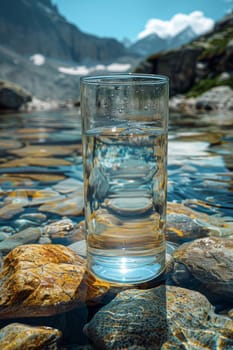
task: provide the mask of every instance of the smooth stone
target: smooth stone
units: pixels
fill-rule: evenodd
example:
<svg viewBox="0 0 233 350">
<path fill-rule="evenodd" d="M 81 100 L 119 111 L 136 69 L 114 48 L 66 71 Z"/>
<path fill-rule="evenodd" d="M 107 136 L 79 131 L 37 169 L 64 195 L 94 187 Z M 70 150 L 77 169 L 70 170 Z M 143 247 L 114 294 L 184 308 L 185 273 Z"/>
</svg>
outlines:
<svg viewBox="0 0 233 350">
<path fill-rule="evenodd" d="M 69 310 L 79 303 L 84 297 L 84 291 L 79 286 L 83 278 L 86 268 L 86 264 L 85 260 L 76 254 L 70 249 L 62 245 L 48 244 L 32 244 L 30 245 L 23 245 L 18 247 L 13 250 L 4 258 L 2 271 L 0 274 L 0 285 L 1 289 L 0 302 L 0 318 L 24 317 L 45 316 L 51 315 Z"/>
<path fill-rule="evenodd" d="M 8 234 L 4 232 L 0 231 L 0 241 L 3 241 L 7 238 L 9 238 L 9 234 Z"/>
<path fill-rule="evenodd" d="M 37 145 L 29 145 L 22 148 L 17 149 L 13 150 L 10 150 L 9 153 L 22 157 L 50 157 L 55 155 L 64 156 L 69 155 L 78 148 L 82 146 L 78 145 L 63 145 L 62 147 L 57 145 L 51 146 L 53 145 L 43 145 L 45 146 Z"/>
<path fill-rule="evenodd" d="M 233 322 L 230 318 L 218 315 L 213 312 L 212 306 L 204 296 L 197 292 L 173 286 L 162 286 L 145 290 L 140 290 L 134 289 L 121 292 L 108 304 L 98 311 L 91 320 L 84 328 L 84 332 L 97 347 L 99 349 L 105 350 L 122 349 L 158 350 L 163 349 L 206 349 L 213 350 L 218 343 L 218 349 L 230 350 L 233 345 Z"/>
<path fill-rule="evenodd" d="M 26 181 L 30 181 L 32 180 L 40 182 L 44 182 L 48 183 L 50 182 L 52 183 L 63 180 L 65 177 L 64 175 L 60 174 L 46 174 L 40 173 L 36 174 L 32 173 L 27 173 L 25 177 L 25 174 L 18 174 L 18 177 L 16 177 L 16 180 L 20 180 L 22 181 L 26 179 Z M 14 176 L 16 176 L 15 174 Z M 22 180 L 21 178 L 22 176 Z"/>
<path fill-rule="evenodd" d="M 3 150 L 3 149 L 6 150 L 18 148 L 22 147 L 22 143 L 18 141 L 11 138 L 9 139 L 1 139 L 0 142 L 0 149 Z"/>
<path fill-rule="evenodd" d="M 69 178 L 71 179 L 66 179 L 62 181 L 61 181 L 54 186 L 53 185 L 54 190 L 64 194 L 72 192 L 79 192 L 83 194 L 83 182 L 79 181 L 75 179 Z"/>
<path fill-rule="evenodd" d="M 22 206 L 27 206 L 29 204 L 29 200 L 28 195 L 26 190 L 15 190 L 17 191 L 13 191 L 8 194 L 5 199 L 4 202 L 6 205 L 11 204 L 20 204 Z"/>
<path fill-rule="evenodd" d="M 20 174 L 16 175 L 18 174 L 11 175 L 13 174 L 5 174 L 0 176 L 0 180 L 3 186 L 8 185 L 9 188 L 13 188 L 16 186 L 26 186 L 30 187 L 33 186 L 34 182 L 30 179 L 28 177 L 28 173 L 27 176 L 19 176 Z"/>
<path fill-rule="evenodd" d="M 71 162 L 67 160 L 59 158 L 52 158 L 50 157 L 46 158 L 29 156 L 31 157 L 26 157 L 14 159 L 6 162 L 0 165 L 0 168 L 10 168 L 17 167 L 36 166 L 46 166 L 44 167 L 62 166 L 71 165 Z"/>
<path fill-rule="evenodd" d="M 69 245 L 69 248 L 75 251 L 76 253 L 85 258 L 87 254 L 87 244 L 86 240 L 80 240 L 82 241 L 75 242 Z"/>
<path fill-rule="evenodd" d="M 33 221 L 24 219 L 18 219 L 16 220 L 15 220 L 14 224 L 17 230 L 20 231 L 26 229 L 30 227 L 35 227 L 39 225 Z"/>
<path fill-rule="evenodd" d="M 44 229 L 40 228 L 30 227 L 31 228 L 26 228 L 26 229 L 14 234 L 11 236 L 5 239 L 4 241 L 0 242 L 0 252 L 7 253 L 11 251 L 13 249 L 19 246 L 24 244 L 33 243 L 38 241 Z"/>
<path fill-rule="evenodd" d="M 32 196 L 31 205 L 40 205 L 49 202 L 56 201 L 63 198 L 59 193 L 49 188 L 45 188 L 47 189 L 37 190 L 32 192 L 31 194 Z"/>
<path fill-rule="evenodd" d="M 31 222 L 35 222 L 36 224 L 40 224 L 46 221 L 47 220 L 47 216 L 45 214 L 37 212 L 38 213 L 28 213 L 20 215 L 20 219 L 30 220 Z"/>
<path fill-rule="evenodd" d="M 209 299 L 218 297 L 225 300 L 232 302 L 233 298 L 233 238 L 227 239 L 216 237 L 207 237 L 183 244 L 173 252 L 171 266 L 169 267 L 172 280 L 177 284 L 183 287 L 187 287 L 198 290 L 207 295 Z"/>
<path fill-rule="evenodd" d="M 233 222 L 226 219 L 205 214 L 192 209 L 188 207 L 181 203 L 167 202 L 167 215 L 166 236 L 166 240 L 174 242 L 181 243 L 192 240 L 196 238 L 200 238 L 208 236 L 220 236 L 227 237 L 232 235 L 233 229 Z"/>
<path fill-rule="evenodd" d="M 52 222 L 53 223 L 50 223 L 44 227 L 44 232 L 49 235 L 59 235 L 63 236 L 64 235 L 68 232 L 72 231 L 74 228 L 74 224 L 72 220 L 68 218 L 64 218 L 64 219 Z"/>
<path fill-rule="evenodd" d="M 23 207 L 21 203 L 10 203 L 5 205 L 0 208 L 0 218 L 3 219 L 10 219 L 16 215 L 24 211 Z"/>
<path fill-rule="evenodd" d="M 62 335 L 61 331 L 53 328 L 41 326 L 40 328 L 39 326 L 33 327 L 25 324 L 15 323 L 11 323 L 0 330 L 0 350 L 24 350 L 28 349 L 33 350 L 49 348 L 52 345 L 54 350 L 56 345 L 60 339 Z"/>
<path fill-rule="evenodd" d="M 51 244 L 52 243 L 51 239 L 47 236 L 45 235 L 43 235 L 39 238 L 38 243 L 41 244 Z"/>
<path fill-rule="evenodd" d="M 61 195 L 60 198 L 53 201 L 50 201 L 46 203 L 41 205 L 39 208 L 40 211 L 45 212 L 50 212 L 64 216 L 64 215 L 79 216 L 83 215 L 84 209 L 84 201 L 83 196 L 80 195 L 80 193 L 72 193 L 72 195 L 71 196 L 67 196 Z"/>
</svg>

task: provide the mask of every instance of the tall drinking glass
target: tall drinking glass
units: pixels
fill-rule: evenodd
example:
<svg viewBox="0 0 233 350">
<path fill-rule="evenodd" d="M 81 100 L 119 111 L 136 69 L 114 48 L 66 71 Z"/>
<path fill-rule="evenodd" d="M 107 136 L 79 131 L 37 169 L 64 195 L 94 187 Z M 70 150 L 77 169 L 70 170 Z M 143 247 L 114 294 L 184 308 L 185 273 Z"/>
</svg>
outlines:
<svg viewBox="0 0 233 350">
<path fill-rule="evenodd" d="M 108 281 L 124 284 L 136 284 L 151 280 L 163 272 L 165 265 L 165 237 L 167 170 L 167 136 L 168 114 L 168 78 L 164 76 L 140 74 L 116 74 L 104 76 L 90 76 L 81 78 L 81 104 L 83 147 L 84 178 L 85 214 L 87 233 L 87 249 L 88 269 L 98 277 Z"/>
</svg>

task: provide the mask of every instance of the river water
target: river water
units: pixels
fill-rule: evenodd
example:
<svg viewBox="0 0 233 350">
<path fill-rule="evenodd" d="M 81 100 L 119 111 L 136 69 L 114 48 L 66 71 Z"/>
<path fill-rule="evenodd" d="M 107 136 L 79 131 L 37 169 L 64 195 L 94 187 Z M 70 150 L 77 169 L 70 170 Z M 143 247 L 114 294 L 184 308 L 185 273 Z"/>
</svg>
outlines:
<svg viewBox="0 0 233 350">
<path fill-rule="evenodd" d="M 82 210 L 77 208 L 82 201 L 82 194 L 81 185 L 83 180 L 82 171 L 80 113 L 76 110 L 68 111 L 63 111 L 8 114 L 0 115 L 0 240 L 2 241 L 11 234 L 19 232 L 28 227 L 34 226 L 45 225 L 50 222 L 65 217 L 77 223 L 83 219 Z M 230 221 L 233 220 L 233 125 L 232 114 L 218 113 L 191 115 L 172 114 L 170 118 L 168 157 L 168 201 L 173 202 L 184 203 L 191 208 L 210 215 L 223 217 Z M 91 317 L 86 308 L 82 309 L 82 318 L 78 320 L 74 310 L 64 316 L 31 320 L 31 324 L 44 324 L 59 327 L 64 331 L 67 347 L 77 343 L 77 333 L 70 325 L 76 324 L 75 328 L 82 328 L 86 320 Z M 85 344 L 86 340 L 82 336 L 79 340 L 80 344 Z M 4 320 L 1 325 L 8 323 Z M 62 243 L 59 239 L 55 243 Z"/>
</svg>

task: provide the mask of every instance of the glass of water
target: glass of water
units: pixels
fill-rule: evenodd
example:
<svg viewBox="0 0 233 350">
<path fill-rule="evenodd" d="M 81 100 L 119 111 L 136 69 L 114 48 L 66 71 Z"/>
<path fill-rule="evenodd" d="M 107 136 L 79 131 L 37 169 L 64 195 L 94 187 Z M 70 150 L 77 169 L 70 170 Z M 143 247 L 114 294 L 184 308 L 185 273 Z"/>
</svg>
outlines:
<svg viewBox="0 0 233 350">
<path fill-rule="evenodd" d="M 81 78 L 81 106 L 84 176 L 85 217 L 87 232 L 87 249 L 88 269 L 99 278 L 118 284 L 136 284 L 152 280 L 163 272 L 165 268 L 165 233 L 166 211 L 167 165 L 168 92 L 168 78 L 164 76 L 141 74 L 116 74 L 103 76 L 89 76 Z"/>
</svg>

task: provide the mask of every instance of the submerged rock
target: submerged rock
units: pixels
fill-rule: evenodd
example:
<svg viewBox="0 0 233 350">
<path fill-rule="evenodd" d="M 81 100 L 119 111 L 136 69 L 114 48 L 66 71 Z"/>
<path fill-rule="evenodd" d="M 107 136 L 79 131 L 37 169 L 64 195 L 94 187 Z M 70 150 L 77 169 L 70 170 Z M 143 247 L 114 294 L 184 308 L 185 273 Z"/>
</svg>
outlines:
<svg viewBox="0 0 233 350">
<path fill-rule="evenodd" d="M 174 242 L 181 243 L 195 239 L 210 236 L 220 236 L 227 237 L 233 235 L 233 222 L 228 221 L 223 218 L 212 216 L 196 211 L 180 203 L 176 203 L 168 202 L 167 207 L 167 215 L 166 236 L 166 240 Z"/>
<path fill-rule="evenodd" d="M 0 242 L 0 252 L 7 253 L 11 251 L 13 249 L 23 244 L 33 243 L 38 241 L 43 231 L 40 227 L 29 227 L 17 233 L 16 233 L 9 237 L 4 240 L 5 241 Z"/>
<path fill-rule="evenodd" d="M 196 240 L 192 242 L 183 244 L 176 250 L 172 254 L 173 259 L 171 265 L 171 277 L 174 282 L 182 287 L 186 287 L 198 290 L 206 294 L 210 298 L 218 297 L 232 302 L 233 298 L 233 239 L 227 239 L 216 237 L 207 237 L 205 238 Z"/>
<path fill-rule="evenodd" d="M 52 345 L 54 350 L 57 349 L 56 345 L 60 338 L 62 334 L 59 330 L 48 327 L 39 326 L 35 327 L 30 326 L 23 324 L 17 323 L 13 323 L 8 325 L 0 330 L 0 350 L 14 350 L 25 349 L 36 350 L 48 348 Z"/>
<path fill-rule="evenodd" d="M 158 287 L 147 290 L 127 290 L 120 293 L 107 305 L 100 310 L 85 327 L 84 331 L 98 349 L 149 349 L 153 350 L 166 349 L 214 349 L 218 344 L 218 349 L 230 350 L 233 345 L 233 322 L 230 318 L 218 315 L 214 313 L 211 305 L 205 297 L 200 293 L 178 287 L 162 285 Z"/>
<path fill-rule="evenodd" d="M 0 302 L 0 318 L 43 316 L 50 315 L 67 310 L 71 308 L 83 298 L 83 291 L 78 289 L 83 278 L 86 267 L 85 260 L 77 255 L 70 249 L 61 245 L 49 244 L 45 245 L 35 244 L 30 245 L 23 245 L 18 247 L 13 250 L 4 258 L 3 267 L 0 277 L 0 285 L 1 289 Z"/>
</svg>

